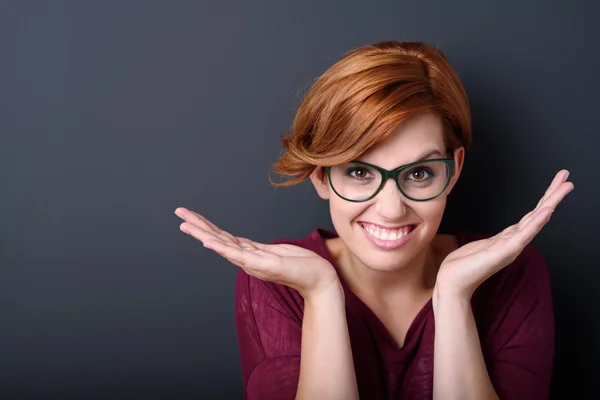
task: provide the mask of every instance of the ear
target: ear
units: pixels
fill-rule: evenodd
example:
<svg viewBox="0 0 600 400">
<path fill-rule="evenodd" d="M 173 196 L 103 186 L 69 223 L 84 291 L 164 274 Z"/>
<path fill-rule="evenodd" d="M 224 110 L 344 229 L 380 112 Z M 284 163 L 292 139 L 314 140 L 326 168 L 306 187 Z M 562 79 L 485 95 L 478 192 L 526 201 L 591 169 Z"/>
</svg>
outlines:
<svg viewBox="0 0 600 400">
<path fill-rule="evenodd" d="M 448 196 L 452 190 L 457 182 L 463 167 L 464 163 L 465 154 L 465 150 L 462 146 L 454 150 L 454 159 L 455 163 L 447 190 Z"/>
<path fill-rule="evenodd" d="M 310 176 L 311 181 L 316 190 L 319 197 L 325 200 L 328 200 L 330 196 L 330 189 L 328 179 L 326 174 L 325 167 L 317 166 Z"/>
</svg>

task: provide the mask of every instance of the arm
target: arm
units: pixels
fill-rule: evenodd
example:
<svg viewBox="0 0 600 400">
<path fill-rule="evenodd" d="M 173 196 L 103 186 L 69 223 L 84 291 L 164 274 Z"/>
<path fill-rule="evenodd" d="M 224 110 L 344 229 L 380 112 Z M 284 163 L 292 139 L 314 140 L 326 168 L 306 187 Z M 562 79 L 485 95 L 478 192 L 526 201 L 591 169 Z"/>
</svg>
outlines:
<svg viewBox="0 0 600 400">
<path fill-rule="evenodd" d="M 515 261 L 533 239 L 548 222 L 556 207 L 575 186 L 567 180 L 570 172 L 563 170 L 557 174 L 535 209 L 528 213 L 516 224 L 489 238 L 468 243 L 448 255 L 439 267 L 432 301 L 434 310 L 436 328 L 434 350 L 434 398 L 489 399 L 505 398 L 510 399 L 548 398 L 549 383 L 552 365 L 553 345 L 553 323 L 548 276 L 545 265 L 530 245 L 526 252 L 531 256 L 520 258 L 527 260 L 508 286 L 508 290 L 518 295 L 511 299 L 507 313 L 498 321 L 492 349 L 487 371 L 469 301 L 476 288 L 489 278 Z M 498 336 L 504 336 L 506 340 L 497 340 Z"/>
<path fill-rule="evenodd" d="M 313 399 L 317 398 L 332 399 L 357 399 L 358 395 L 346 320 L 343 291 L 338 282 L 312 296 L 304 296 L 304 317 L 301 309 L 302 298 L 299 294 L 282 286 L 260 281 L 240 271 L 238 275 L 236 289 L 236 320 L 246 399 Z"/>
<path fill-rule="evenodd" d="M 549 399 L 554 351 L 554 321 L 550 280 L 545 262 L 532 245 L 524 249 L 523 256 L 504 275 L 502 284 L 496 288 L 502 297 L 489 300 L 500 305 L 482 351 L 470 301 L 451 292 L 445 292 L 439 287 L 435 292 L 434 311 L 436 328 L 434 350 L 434 398 L 487 399 Z"/>
<path fill-rule="evenodd" d="M 358 391 L 353 362 L 346 318 L 343 290 L 340 284 L 337 282 L 312 298 L 305 298 L 304 318 L 302 328 L 302 345 L 300 375 L 296 399 L 332 399 L 349 400 L 358 399 Z"/>
<path fill-rule="evenodd" d="M 240 268 L 236 285 L 236 322 L 241 361 L 244 374 L 245 399 L 310 399 L 319 398 L 352 400 L 359 398 L 346 319 L 343 293 L 336 270 L 329 262 L 310 249 L 295 245 L 282 243 L 264 244 L 233 235 L 221 229 L 201 215 L 181 207 L 176 210 L 176 214 L 185 221 L 179 229 L 201 241 L 206 248 L 213 250 Z M 301 323 L 301 335 L 298 327 Z M 299 357 L 301 351 L 302 363 Z"/>
<path fill-rule="evenodd" d="M 486 400 L 499 399 L 494 389 L 487 371 L 469 298 L 456 296 L 451 293 L 435 290 L 434 312 L 435 324 L 434 363 L 434 379 L 433 398 L 446 400 L 457 399 L 465 400 L 469 399 Z"/>
</svg>

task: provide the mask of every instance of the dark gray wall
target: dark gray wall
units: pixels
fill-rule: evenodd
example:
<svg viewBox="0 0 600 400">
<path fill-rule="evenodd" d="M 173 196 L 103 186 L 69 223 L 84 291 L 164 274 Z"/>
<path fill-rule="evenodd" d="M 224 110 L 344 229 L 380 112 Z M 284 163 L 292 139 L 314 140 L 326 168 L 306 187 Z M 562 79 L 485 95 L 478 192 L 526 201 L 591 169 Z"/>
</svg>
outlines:
<svg viewBox="0 0 600 400">
<path fill-rule="evenodd" d="M 553 283 L 557 330 L 554 398 L 591 398 L 597 391 L 600 324 L 598 320 L 600 274 L 595 255 L 599 214 L 596 207 L 599 90 L 598 1 L 396 1 L 390 2 L 326 1 L 22 1 L 0 2 L 0 394 L 34 398 L 42 393 L 83 398 L 133 398 L 151 393 L 168 398 L 241 398 L 242 391 L 232 307 L 236 268 L 180 232 L 173 210 L 182 205 L 197 210 L 231 232 L 263 241 L 305 235 L 317 226 L 331 227 L 327 206 L 308 185 L 276 190 L 268 185 L 266 172 L 280 152 L 279 134 L 289 126 L 301 94 L 314 78 L 350 49 L 382 40 L 422 40 L 441 46 L 460 75 L 472 102 L 475 139 L 462 176 L 443 223 L 493 233 L 515 222 L 535 204 L 558 169 L 569 168 L 576 187 L 534 242 L 547 260 Z"/>
</svg>

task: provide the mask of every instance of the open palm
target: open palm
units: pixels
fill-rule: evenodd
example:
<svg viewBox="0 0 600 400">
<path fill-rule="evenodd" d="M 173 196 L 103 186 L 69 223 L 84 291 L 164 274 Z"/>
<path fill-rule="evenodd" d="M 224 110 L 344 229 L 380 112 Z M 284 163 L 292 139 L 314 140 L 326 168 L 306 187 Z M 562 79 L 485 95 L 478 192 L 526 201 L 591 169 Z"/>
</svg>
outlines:
<svg viewBox="0 0 600 400">
<path fill-rule="evenodd" d="M 437 277 L 436 286 L 442 286 L 447 290 L 455 291 L 462 294 L 471 295 L 478 286 L 491 276 L 513 262 L 523 250 L 548 222 L 553 211 L 562 200 L 575 187 L 572 183 L 566 181 L 570 173 L 566 170 L 561 170 L 556 176 L 535 209 L 524 216 L 518 223 L 507 228 L 493 237 L 468 243 L 448 255 L 441 264 Z"/>
<path fill-rule="evenodd" d="M 174 212 L 186 222 L 181 224 L 180 229 L 202 242 L 204 246 L 213 250 L 251 275 L 263 280 L 285 285 L 297 290 L 302 295 L 319 290 L 337 280 L 337 275 L 332 265 L 322 257 L 310 250 L 298 246 L 287 244 L 262 244 L 246 238 L 235 236 L 221 229 L 201 215 L 184 208 L 179 208 Z"/>
</svg>

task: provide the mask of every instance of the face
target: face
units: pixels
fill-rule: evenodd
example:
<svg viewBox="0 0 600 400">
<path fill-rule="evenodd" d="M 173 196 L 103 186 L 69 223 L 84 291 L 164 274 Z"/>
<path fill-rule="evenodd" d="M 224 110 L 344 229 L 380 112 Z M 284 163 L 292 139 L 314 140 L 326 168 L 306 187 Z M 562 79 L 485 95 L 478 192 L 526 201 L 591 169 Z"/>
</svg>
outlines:
<svg viewBox="0 0 600 400">
<path fill-rule="evenodd" d="M 357 161 L 369 163 L 391 170 L 421 159 L 454 158 L 455 166 L 448 185 L 442 194 L 431 200 L 420 202 L 408 199 L 399 191 L 394 180 L 390 178 L 375 197 L 365 202 L 356 203 L 345 200 L 336 195 L 329 183 L 324 169 L 318 168 L 311 176 L 311 180 L 321 198 L 329 200 L 332 221 L 338 235 L 353 258 L 369 268 L 380 271 L 395 271 L 415 261 L 424 254 L 437 232 L 445 209 L 447 197 L 457 181 L 464 160 L 464 148 L 459 148 L 452 154 L 446 154 L 442 123 L 438 116 L 427 114 L 412 117 L 398 125 L 390 137 L 359 157 Z M 396 235 L 403 235 L 400 239 L 392 240 Z M 381 228 L 400 228 L 388 230 Z"/>
</svg>

